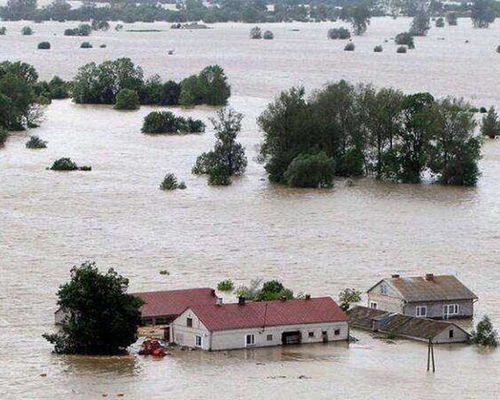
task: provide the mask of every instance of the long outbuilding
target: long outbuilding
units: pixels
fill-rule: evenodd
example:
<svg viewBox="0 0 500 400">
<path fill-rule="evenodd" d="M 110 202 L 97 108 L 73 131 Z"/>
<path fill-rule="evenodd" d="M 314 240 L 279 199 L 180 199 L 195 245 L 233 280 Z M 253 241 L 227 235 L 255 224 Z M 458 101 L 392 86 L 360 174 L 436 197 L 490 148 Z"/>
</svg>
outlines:
<svg viewBox="0 0 500 400">
<path fill-rule="evenodd" d="M 309 296 L 303 299 L 293 299 L 262 302 L 247 302 L 241 297 L 237 303 L 227 304 L 197 305 L 189 307 L 170 324 L 170 333 L 171 341 L 178 345 L 206 350 L 222 350 L 320 342 L 343 341 L 348 340 L 349 332 L 346 313 L 329 297 L 311 298 Z"/>
</svg>

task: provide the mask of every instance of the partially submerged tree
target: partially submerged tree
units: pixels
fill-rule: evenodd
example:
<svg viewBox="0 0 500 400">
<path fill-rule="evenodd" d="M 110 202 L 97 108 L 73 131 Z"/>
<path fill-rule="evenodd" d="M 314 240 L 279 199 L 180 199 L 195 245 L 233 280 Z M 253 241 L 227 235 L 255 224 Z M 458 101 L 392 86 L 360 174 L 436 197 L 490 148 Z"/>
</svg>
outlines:
<svg viewBox="0 0 500 400">
<path fill-rule="evenodd" d="M 161 184 L 160 185 L 160 189 L 163 190 L 171 190 L 182 189 L 180 190 L 186 189 L 186 185 L 183 181 L 179 182 L 178 181 L 176 176 L 172 173 L 168 173 L 164 178 Z"/>
<path fill-rule="evenodd" d="M 115 102 L 114 109 L 121 110 L 135 110 L 140 107 L 139 100 L 139 96 L 136 90 L 126 89 L 120 90 L 116 96 L 116 100 Z"/>
<path fill-rule="evenodd" d="M 250 38 L 253 39 L 261 39 L 262 37 L 262 33 L 261 29 L 257 26 L 255 26 L 255 27 L 251 29 L 250 34 Z"/>
<path fill-rule="evenodd" d="M 216 185 L 226 185 L 230 183 L 230 177 L 234 175 L 236 176 L 244 174 L 247 164 L 247 159 L 242 145 L 236 141 L 237 136 L 241 129 L 241 122 L 243 115 L 230 108 L 226 108 L 217 112 L 217 118 L 211 120 L 215 130 L 216 143 L 213 150 L 206 153 L 202 153 L 197 159 L 192 171 L 196 175 L 205 174 L 209 175 L 209 183 Z"/>
<path fill-rule="evenodd" d="M 428 11 L 422 8 L 414 17 L 411 24 L 410 33 L 415 36 L 425 36 L 430 28 L 430 17 Z"/>
<path fill-rule="evenodd" d="M 491 0 L 474 0 L 472 4 L 471 11 L 471 19 L 475 28 L 488 28 L 491 23 L 493 23 L 496 17 L 494 7 L 494 2 Z"/>
<path fill-rule="evenodd" d="M 93 262 L 85 262 L 80 267 L 74 266 L 71 271 L 71 281 L 61 286 L 58 292 L 58 305 L 68 316 L 63 325 L 61 331 L 55 334 L 46 334 L 42 336 L 54 345 L 56 353 L 75 354 L 88 354 L 109 355 L 123 353 L 129 345 L 137 341 L 137 327 L 140 323 L 140 313 L 139 309 L 144 301 L 127 293 L 129 281 L 111 268 L 105 273 L 101 273 Z"/>
<path fill-rule="evenodd" d="M 499 117 L 494 108 L 495 107 L 490 107 L 486 115 L 482 117 L 481 128 L 481 134 L 490 138 L 494 139 L 498 135 L 500 135 L 500 121 Z"/>
<path fill-rule="evenodd" d="M 456 26 L 458 23 L 458 17 L 456 12 L 449 12 L 445 17 L 447 23 L 451 26 Z"/>
<path fill-rule="evenodd" d="M 395 38 L 395 43 L 399 45 L 405 45 L 410 49 L 414 49 L 415 47 L 413 35 L 409 32 L 403 32 L 398 34 L 397 34 Z"/>
<path fill-rule="evenodd" d="M 348 19 L 352 26 L 354 31 L 355 35 L 361 35 L 366 32 L 367 28 L 370 23 L 371 13 L 369 9 L 366 5 L 360 4 L 362 5 L 357 5 L 350 8 L 348 12 Z"/>
<path fill-rule="evenodd" d="M 333 28 L 327 31 L 327 37 L 330 39 L 349 39 L 351 36 L 349 30 L 343 27 L 339 27 L 341 28 Z"/>
<path fill-rule="evenodd" d="M 147 115 L 144 119 L 142 130 L 143 133 L 156 134 L 179 134 L 200 133 L 205 130 L 205 124 L 200 120 L 195 120 L 191 118 L 186 118 L 176 115 L 169 111 L 153 111 Z"/>
<path fill-rule="evenodd" d="M 274 39 L 274 35 L 271 31 L 267 30 L 268 31 L 265 31 L 263 35 L 263 39 L 268 40 L 270 40 Z"/>
<path fill-rule="evenodd" d="M 352 303 L 357 303 L 362 300 L 361 299 L 361 291 L 357 290 L 353 288 L 344 288 L 339 294 L 339 298 L 340 306 L 342 310 L 347 311 Z"/>
<path fill-rule="evenodd" d="M 497 333 L 494 329 L 490 319 L 486 314 L 481 321 L 477 324 L 476 329 L 472 332 L 471 337 L 471 341 L 476 344 L 487 347 L 492 347 L 496 348 L 498 345 L 498 337 Z"/>
<path fill-rule="evenodd" d="M 327 188 L 333 186 L 333 181 L 335 173 L 335 162 L 333 158 L 327 156 L 325 152 L 321 152 L 317 154 L 300 154 L 292 160 L 284 174 L 285 179 L 288 185 L 292 187 L 313 188 Z"/>
<path fill-rule="evenodd" d="M 31 149 L 39 149 L 46 148 L 47 146 L 47 142 L 41 139 L 37 136 L 34 135 L 29 137 L 31 138 L 26 142 L 25 147 Z"/>
</svg>

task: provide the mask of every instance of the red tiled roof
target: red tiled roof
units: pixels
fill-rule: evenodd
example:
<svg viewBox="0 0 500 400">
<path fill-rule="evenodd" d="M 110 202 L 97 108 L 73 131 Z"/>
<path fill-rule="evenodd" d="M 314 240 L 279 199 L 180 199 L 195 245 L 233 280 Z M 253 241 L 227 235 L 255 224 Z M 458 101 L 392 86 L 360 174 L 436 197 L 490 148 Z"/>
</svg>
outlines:
<svg viewBox="0 0 500 400">
<path fill-rule="evenodd" d="M 133 293 L 133 295 L 142 298 L 146 303 L 140 309 L 142 317 L 153 317 L 179 315 L 188 307 L 199 305 L 204 305 L 215 304 L 216 300 L 215 291 L 210 288 L 197 288 L 193 289 L 175 290 L 147 292 Z"/>
<path fill-rule="evenodd" d="M 216 331 L 266 326 L 270 326 L 335 322 L 347 320 L 347 316 L 334 301 L 330 296 L 318 298 L 285 300 L 279 300 L 264 302 L 248 302 L 244 305 L 232 304 L 197 306 L 189 307 L 201 321 L 209 331 Z"/>
</svg>

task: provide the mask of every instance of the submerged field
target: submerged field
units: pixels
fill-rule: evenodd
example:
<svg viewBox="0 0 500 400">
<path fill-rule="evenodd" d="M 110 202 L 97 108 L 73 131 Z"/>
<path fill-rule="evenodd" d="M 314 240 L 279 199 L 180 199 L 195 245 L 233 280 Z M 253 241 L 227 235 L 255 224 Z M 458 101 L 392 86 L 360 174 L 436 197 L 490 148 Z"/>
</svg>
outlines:
<svg viewBox="0 0 500 400">
<path fill-rule="evenodd" d="M 499 54 L 495 53 L 500 31 L 499 20 L 487 30 L 473 30 L 468 20 L 459 20 L 459 27 L 432 28 L 427 38 L 416 39 L 416 49 L 400 55 L 390 38 L 407 29 L 409 19 L 375 18 L 364 37 L 354 38 L 355 52 L 343 52 L 345 42 L 326 40 L 327 29 L 341 24 L 270 24 L 275 40 L 254 42 L 247 37 L 252 24 L 216 24 L 212 30 L 168 31 L 169 24 L 134 24 L 132 29 L 158 29 L 166 32 L 96 32 L 86 39 L 94 44 L 94 49 L 78 49 L 82 38 L 62 37 L 63 30 L 77 23 L 33 24 L 34 36 L 21 36 L 19 32 L 26 22 L 6 23 L 7 35 L 0 38 L 0 60 L 21 60 L 33 64 L 45 80 L 56 74 L 68 80 L 83 63 L 126 56 L 143 67 L 146 76 L 159 72 L 163 79 L 179 79 L 217 62 L 225 69 L 234 90 L 229 104 L 245 115 L 241 137 L 249 159 L 248 172 L 228 188 L 208 187 L 205 178 L 190 175 L 196 156 L 212 147 L 213 130 L 199 136 L 153 137 L 140 134 L 142 118 L 154 108 L 148 106 L 132 112 L 114 111 L 111 107 L 74 105 L 70 100 L 55 101 L 48 108 L 45 122 L 36 130 L 14 134 L 0 151 L 0 360 L 0 391 L 2 399 L 86 399 L 121 393 L 130 399 L 177 397 L 182 399 L 221 398 L 401 399 L 446 398 L 452 395 L 465 399 L 497 399 L 500 388 L 494 376 L 500 374 L 500 353 L 481 352 L 465 345 L 439 346 L 436 350 L 437 374 L 425 373 L 426 346 L 411 342 L 386 343 L 354 331 L 360 341 L 349 346 L 330 344 L 219 353 L 184 352 L 156 361 L 136 356 L 109 358 L 55 356 L 40 334 L 51 330 L 58 285 L 68 278 L 71 266 L 90 258 L 102 267 L 113 266 L 130 278 L 132 291 L 214 285 L 227 277 L 242 285 L 254 277 L 277 278 L 296 291 L 336 297 L 342 287 L 365 289 L 389 274 L 418 275 L 428 272 L 455 274 L 480 297 L 476 309 L 478 317 L 487 312 L 499 329 L 500 235 L 500 140 L 485 141 L 479 186 L 471 189 L 424 185 L 400 185 L 361 180 L 349 187 L 340 179 L 332 190 L 294 190 L 270 184 L 256 158 L 261 136 L 254 120 L 279 91 L 298 84 L 312 90 L 331 80 L 345 79 L 414 91 L 429 91 L 436 96 L 451 95 L 468 99 L 473 105 L 500 108 Z M 70 157 L 80 164 L 93 166 L 92 172 L 58 173 L 44 170 L 58 157 Z M 189 188 L 169 194 L 157 189 L 166 172 L 174 172 Z M 188 110 L 174 109 L 175 113 L 208 121 L 216 109 L 199 107 Z M 31 132 L 48 141 L 48 149 L 32 152 L 23 146 Z M 35 46 L 44 39 L 51 42 L 51 51 L 38 51 Z M 382 44 L 384 52 L 373 53 L 373 46 Z"/>
</svg>

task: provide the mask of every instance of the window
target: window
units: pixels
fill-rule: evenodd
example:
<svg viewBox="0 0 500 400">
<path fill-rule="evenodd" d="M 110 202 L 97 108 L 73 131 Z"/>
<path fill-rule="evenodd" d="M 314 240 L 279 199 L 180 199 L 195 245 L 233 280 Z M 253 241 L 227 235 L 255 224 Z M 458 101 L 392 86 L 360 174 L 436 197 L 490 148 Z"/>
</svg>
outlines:
<svg viewBox="0 0 500 400">
<path fill-rule="evenodd" d="M 195 346 L 197 347 L 201 347 L 202 345 L 202 337 L 198 335 L 196 335 L 195 338 Z"/>
<path fill-rule="evenodd" d="M 314 332 L 309 332 L 308 335 L 310 338 L 314 337 Z"/>
<path fill-rule="evenodd" d="M 446 319 L 446 317 L 459 314 L 459 306 L 456 304 L 449 304 L 443 306 L 443 315 Z"/>
<path fill-rule="evenodd" d="M 378 306 L 376 302 L 370 302 L 370 308 L 375 309 L 377 309 Z"/>
<path fill-rule="evenodd" d="M 381 284 L 380 289 L 381 294 L 387 294 L 387 286 L 385 284 Z"/>
<path fill-rule="evenodd" d="M 193 326 L 193 322 L 192 318 L 188 317 L 186 320 L 186 325 L 187 327 L 191 327 Z"/>
<path fill-rule="evenodd" d="M 416 316 L 419 317 L 426 317 L 427 315 L 427 306 L 417 306 L 416 309 Z"/>
<path fill-rule="evenodd" d="M 454 333 L 453 329 L 450 329 L 449 334 L 449 338 L 453 338 L 454 337 Z"/>
<path fill-rule="evenodd" d="M 335 329 L 334 334 L 335 335 L 337 336 L 340 335 L 340 329 Z"/>
<path fill-rule="evenodd" d="M 268 334 L 267 337 L 267 341 L 272 341 L 273 339 L 273 335 L 272 334 Z"/>
<path fill-rule="evenodd" d="M 246 347 L 255 345 L 255 336 L 252 334 L 247 334 L 246 337 Z"/>
</svg>

